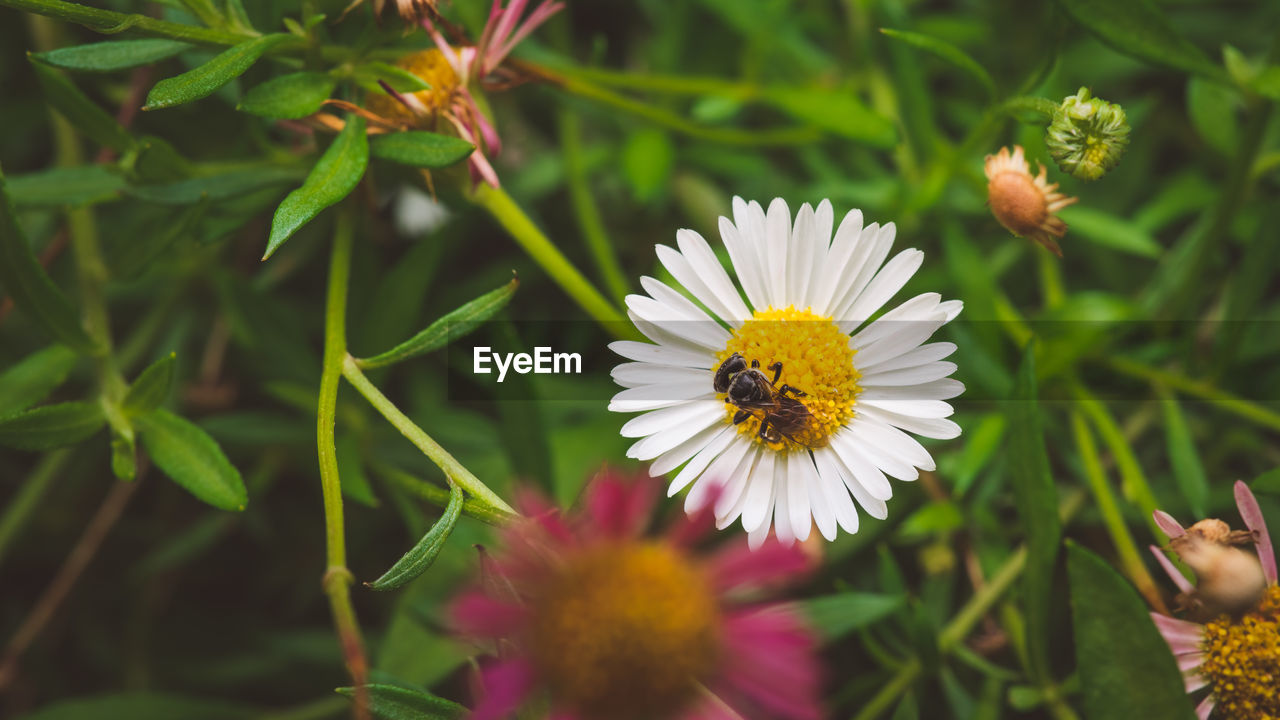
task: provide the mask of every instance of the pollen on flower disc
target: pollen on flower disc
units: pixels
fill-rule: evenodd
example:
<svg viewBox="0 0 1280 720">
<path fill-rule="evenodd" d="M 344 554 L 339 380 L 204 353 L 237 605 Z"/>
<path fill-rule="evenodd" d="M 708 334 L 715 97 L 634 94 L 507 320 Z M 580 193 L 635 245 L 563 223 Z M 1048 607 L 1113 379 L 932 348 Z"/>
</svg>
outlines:
<svg viewBox="0 0 1280 720">
<path fill-rule="evenodd" d="M 396 66 L 408 71 L 429 85 L 430 89 L 409 93 L 433 114 L 445 109 L 459 86 L 459 78 L 443 52 L 436 48 L 410 53 L 396 62 Z M 382 91 L 369 93 L 365 105 L 371 112 L 389 118 L 412 121 L 421 120 L 414 112 L 394 97 Z"/>
<path fill-rule="evenodd" d="M 775 451 L 801 450 L 826 446 L 833 434 L 852 419 L 857 396 L 862 391 L 857 382 L 861 376 L 853 362 L 855 350 L 850 347 L 848 334 L 841 331 L 832 318 L 789 306 L 784 309 L 769 308 L 758 311 L 732 334 L 725 347 L 716 357 L 716 367 L 735 352 L 740 353 L 748 362 L 757 361 L 770 380 L 774 373 L 766 368 L 776 362 L 782 362 L 782 371 L 776 387 L 788 384 L 807 394 L 797 399 L 804 404 L 812 418 L 808 425 L 775 443 L 770 443 L 758 436 L 763 414 L 757 412 L 737 426 L 738 432 Z M 726 420 L 730 423 L 740 408 L 726 402 Z"/>
<path fill-rule="evenodd" d="M 1199 671 L 1210 680 L 1215 702 L 1214 716 L 1228 720 L 1273 720 L 1280 717 L 1280 587 L 1272 585 L 1257 608 L 1237 619 L 1226 615 L 1205 625 L 1203 645 L 1204 659 Z"/>
<path fill-rule="evenodd" d="M 715 665 L 720 649 L 720 616 L 716 596 L 704 572 L 671 546 L 655 542 L 618 542 L 589 548 L 572 557 L 546 582 L 535 600 L 530 645 L 537 672 L 552 692 L 556 702 L 572 708 L 589 720 L 636 720 L 670 716 L 689 702 Z"/>
</svg>

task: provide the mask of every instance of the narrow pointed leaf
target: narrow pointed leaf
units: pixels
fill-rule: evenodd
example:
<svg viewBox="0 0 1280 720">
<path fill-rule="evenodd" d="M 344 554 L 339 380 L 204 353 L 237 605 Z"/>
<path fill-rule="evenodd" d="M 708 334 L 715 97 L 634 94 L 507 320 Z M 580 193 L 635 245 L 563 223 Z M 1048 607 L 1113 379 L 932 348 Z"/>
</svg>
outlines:
<svg viewBox="0 0 1280 720">
<path fill-rule="evenodd" d="M 867 107 L 852 90 L 792 87 L 773 87 L 764 92 L 762 99 L 782 111 L 815 127 L 820 128 L 855 141 L 882 148 L 892 147 L 897 142 L 897 131 L 890 120 Z"/>
<path fill-rule="evenodd" d="M 292 37 L 286 34 L 272 34 L 246 41 L 224 51 L 206 63 L 187 72 L 158 82 L 149 93 L 143 110 L 151 110 L 175 106 L 203 98 L 213 93 L 228 82 L 244 73 L 266 52 Z"/>
<path fill-rule="evenodd" d="M 94 354 L 97 348 L 82 327 L 78 314 L 71 302 L 52 282 L 36 258 L 18 225 L 6 187 L 2 170 L 0 170 L 0 283 L 18 307 L 57 340 L 84 354 Z"/>
<path fill-rule="evenodd" d="M 475 149 L 473 145 L 461 139 L 424 131 L 408 131 L 375 136 L 370 141 L 369 153 L 378 158 L 416 167 L 433 168 L 443 168 L 454 164 L 468 157 Z"/>
<path fill-rule="evenodd" d="M 905 604 L 904 595 L 860 592 L 843 592 L 836 594 L 813 598 L 804 601 L 802 606 L 810 621 L 811 626 L 817 629 L 825 642 L 833 642 L 854 631 L 872 624 L 896 611 Z"/>
<path fill-rule="evenodd" d="M 1080 236 L 1098 245 L 1122 252 L 1148 258 L 1156 258 L 1165 253 L 1165 248 L 1158 243 L 1151 234 L 1136 223 L 1109 213 L 1091 208 L 1071 207 L 1062 210 L 1059 215 L 1066 222 L 1072 233 Z"/>
<path fill-rule="evenodd" d="M 78 359 L 77 353 L 62 345 L 52 345 L 27 356 L 0 374 L 0 418 L 26 409 L 44 398 L 62 383 Z"/>
<path fill-rule="evenodd" d="M 146 414 L 160 406 L 168 397 L 172 387 L 176 362 L 174 353 L 170 353 L 153 364 L 143 371 L 130 387 L 122 403 L 122 408 L 128 418 Z"/>
<path fill-rule="evenodd" d="M 513 278 L 509 283 L 460 307 L 437 320 L 425 329 L 392 349 L 372 357 L 358 361 L 362 368 L 379 367 L 395 363 L 433 351 L 464 336 L 508 304 L 519 284 L 518 278 Z"/>
<path fill-rule="evenodd" d="M 1052 584 L 1061 536 L 1055 487 L 1050 472 L 1039 408 L 1033 345 L 1028 342 L 1017 376 L 1013 400 L 1009 412 L 1011 481 L 1028 549 L 1028 558 L 1024 581 L 1028 650 L 1033 673 L 1041 679 L 1048 679 L 1050 651 L 1048 646 Z"/>
<path fill-rule="evenodd" d="M 263 117 L 274 119 L 292 119 L 304 117 L 317 111 L 334 90 L 336 80 L 326 73 L 314 72 L 299 72 L 276 77 L 249 90 L 238 106 L 240 110 Z"/>
<path fill-rule="evenodd" d="M 1169 393 L 1162 398 L 1168 453 L 1174 477 L 1182 494 L 1186 499 L 1194 517 L 1206 517 L 1209 492 L 1208 479 L 1195 444 L 1195 440 L 1186 424 L 1186 420 L 1179 402 Z"/>
<path fill-rule="evenodd" d="M 127 152 L 136 145 L 136 141 L 113 117 L 90 99 L 60 71 L 37 61 L 32 66 L 41 84 L 48 103 L 82 133 L 98 144 L 122 152 Z"/>
<path fill-rule="evenodd" d="M 1180 674 L 1168 646 L 1162 638 L 1137 593 L 1123 577 L 1092 552 L 1069 542 L 1067 552 L 1072 612 L 1080 686 L 1083 697 L 1083 717 L 1100 720 L 1133 720 L 1137 718 L 1166 718 L 1170 720 L 1190 720 L 1195 717 Z"/>
<path fill-rule="evenodd" d="M 97 403 L 85 402 L 69 402 L 42 406 L 0 419 L 0 445 L 28 450 L 43 450 L 77 443 L 97 432 L 106 423 L 101 408 Z"/>
<path fill-rule="evenodd" d="M 233 170 L 213 175 L 205 175 L 167 183 L 136 185 L 125 190 L 130 195 L 149 202 L 170 205 L 184 205 L 197 203 L 204 199 L 219 200 L 240 196 L 265 188 L 295 183 L 305 175 L 303 167 L 266 165 Z"/>
<path fill-rule="evenodd" d="M 889 37 L 930 53 L 967 73 L 979 82 L 991 97 L 995 97 L 996 89 L 994 81 L 988 72 L 966 52 L 949 42 L 924 34 L 881 27 L 880 32 Z"/>
<path fill-rule="evenodd" d="M 366 585 L 373 590 L 389 590 L 398 588 L 419 576 L 428 569 L 435 560 L 451 533 L 461 513 L 463 502 L 463 493 L 460 487 L 451 484 L 449 500 L 444 512 L 441 517 L 427 532 L 418 543 L 378 579 Z"/>
<path fill-rule="evenodd" d="M 408 70 L 387 63 L 374 61 L 357 67 L 354 73 L 354 79 L 360 86 L 370 92 L 379 93 L 385 93 L 385 89 L 381 86 L 379 81 L 384 82 L 397 92 L 402 93 L 412 93 L 431 89 L 431 85 L 421 78 Z"/>
<path fill-rule="evenodd" d="M 354 434 L 340 434 L 336 440 L 336 451 L 339 477 L 342 492 L 346 497 L 369 507 L 375 507 L 380 504 L 373 492 L 363 465 L 359 440 Z"/>
<path fill-rule="evenodd" d="M 10 178 L 8 187 L 11 199 L 16 206 L 71 207 L 115 200 L 127 186 L 125 179 L 113 169 L 103 165 L 85 165 L 72 167 L 58 167 Z"/>
<path fill-rule="evenodd" d="M 1126 0 L 1122 2 L 1111 0 L 1058 0 L 1059 4 L 1081 25 L 1107 44 L 1120 52 L 1150 62 L 1204 75 L 1213 78 L 1225 78 L 1225 73 L 1194 45 L 1181 36 L 1173 29 L 1164 13 L 1149 0 Z"/>
<path fill-rule="evenodd" d="M 135 420 L 146 451 L 156 465 L 169 477 L 197 498 L 217 508 L 227 510 L 243 510 L 247 502 L 247 493 L 240 474 L 227 458 L 218 444 L 203 430 L 189 421 L 163 409 L 159 409 Z"/>
<path fill-rule="evenodd" d="M 383 720 L 457 720 L 465 716 L 467 710 L 461 705 L 420 690 L 393 685 L 381 684 L 370 684 L 363 686 L 368 698 L 368 709 L 374 716 Z M 356 696 L 356 689 L 352 687 L 337 688 L 338 693 L 354 700 Z"/>
<path fill-rule="evenodd" d="M 271 256 L 289 237 L 323 210 L 346 197 L 358 184 L 367 166 L 368 158 L 368 142 L 365 133 L 366 121 L 358 115 L 348 115 L 345 126 L 313 168 L 302 186 L 292 192 L 281 202 L 274 216 L 264 260 Z"/>
<path fill-rule="evenodd" d="M 103 42 L 62 48 L 52 51 L 34 54 L 33 57 L 47 64 L 72 71 L 109 72 L 148 64 L 171 57 L 194 46 L 190 44 L 166 39 L 138 39 L 131 40 Z"/>
</svg>

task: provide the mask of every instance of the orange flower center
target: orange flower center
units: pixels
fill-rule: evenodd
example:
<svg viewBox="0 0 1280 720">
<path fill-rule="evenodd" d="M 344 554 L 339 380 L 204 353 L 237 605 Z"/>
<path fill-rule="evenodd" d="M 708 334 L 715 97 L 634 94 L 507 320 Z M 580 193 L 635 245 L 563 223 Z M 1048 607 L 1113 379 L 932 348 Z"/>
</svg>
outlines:
<svg viewBox="0 0 1280 720">
<path fill-rule="evenodd" d="M 1230 720 L 1273 720 L 1280 717 L 1280 587 L 1270 586 L 1257 608 L 1236 619 L 1225 615 L 1206 624 L 1203 645 L 1205 659 L 1200 670 L 1210 680 L 1215 702 L 1214 717 Z"/>
<path fill-rule="evenodd" d="M 442 51 L 435 48 L 412 53 L 400 59 L 396 65 L 423 80 L 431 88 L 408 94 L 424 105 L 432 116 L 447 108 L 460 85 L 458 76 Z M 387 118 L 410 121 L 421 126 L 434 118 L 421 117 L 404 104 L 384 91 L 378 91 L 366 97 L 366 106 L 370 111 Z"/>
<path fill-rule="evenodd" d="M 586 718 L 628 720 L 671 716 L 694 697 L 700 685 L 714 667 L 720 651 L 718 602 L 704 571 L 668 545 L 652 542 L 619 542 L 582 550 L 549 579 L 533 603 L 534 613 L 530 641 L 533 660 L 543 682 L 550 688 L 556 706 L 567 706 Z"/>
</svg>

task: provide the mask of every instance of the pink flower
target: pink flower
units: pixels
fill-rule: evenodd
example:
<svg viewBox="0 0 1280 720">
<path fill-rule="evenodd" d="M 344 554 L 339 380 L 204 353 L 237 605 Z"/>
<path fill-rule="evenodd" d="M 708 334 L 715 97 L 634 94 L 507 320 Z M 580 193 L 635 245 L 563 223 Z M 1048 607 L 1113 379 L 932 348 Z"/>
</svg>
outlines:
<svg viewBox="0 0 1280 720">
<path fill-rule="evenodd" d="M 579 511 L 563 515 L 533 494 L 521 499 L 525 518 L 502 531 L 502 550 L 484 561 L 481 581 L 456 599 L 451 609 L 452 624 L 461 634 L 489 648 L 497 657 L 481 666 L 473 720 L 505 719 L 532 700 L 545 700 L 555 720 L 629 720 L 633 718 L 818 720 L 819 675 L 813 636 L 793 606 L 758 602 L 759 592 L 802 575 L 810 566 L 803 552 L 771 541 L 753 553 L 740 541 L 707 554 L 691 546 L 713 524 L 710 513 L 682 519 L 658 538 L 645 534 L 661 487 L 648 477 L 627 478 L 606 472 L 592 481 Z"/>
<path fill-rule="evenodd" d="M 1261 510 L 1247 484 L 1238 481 L 1234 488 L 1237 507 L 1248 531 L 1231 531 L 1220 520 L 1203 520 L 1186 529 L 1167 513 L 1157 510 L 1153 516 L 1181 559 L 1197 573 L 1196 586 L 1187 580 L 1157 546 L 1150 546 L 1154 555 L 1179 589 L 1183 598 L 1214 617 L 1201 624 L 1152 612 L 1153 621 L 1168 644 L 1184 677 L 1188 694 L 1209 687 L 1209 693 L 1195 708 L 1200 719 L 1206 720 L 1217 707 L 1217 717 L 1236 720 L 1274 717 L 1280 713 L 1280 695 L 1274 691 L 1280 683 L 1280 594 L 1275 553 Z M 1236 546 L 1247 543 L 1256 546 L 1256 556 Z"/>
</svg>

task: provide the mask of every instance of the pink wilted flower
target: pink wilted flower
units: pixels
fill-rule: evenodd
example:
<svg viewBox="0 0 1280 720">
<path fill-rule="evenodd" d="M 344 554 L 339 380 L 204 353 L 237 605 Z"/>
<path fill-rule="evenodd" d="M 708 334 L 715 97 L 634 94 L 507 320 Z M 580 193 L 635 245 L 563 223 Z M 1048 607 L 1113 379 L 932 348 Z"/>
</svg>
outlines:
<svg viewBox="0 0 1280 720">
<path fill-rule="evenodd" d="M 563 3 L 544 0 L 521 22 L 528 0 L 513 0 L 504 8 L 502 0 L 495 0 L 479 41 L 473 45 L 452 45 L 427 15 L 422 16 L 422 26 L 435 42 L 436 48 L 413 53 L 400 60 L 398 65 L 423 79 L 431 88 L 417 92 L 399 93 L 384 84 L 388 97 L 374 96 L 369 99 L 369 110 L 384 116 L 422 126 L 434 127 L 440 117 L 449 122 L 461 137 L 477 147 L 468 160 L 473 182 L 484 181 L 497 188 L 500 182 L 488 158 L 500 153 L 501 141 L 496 129 L 480 107 L 475 93 L 486 87 L 502 87 L 510 78 L 500 77 L 501 64 L 515 47 L 535 29 L 563 7 Z"/>
<path fill-rule="evenodd" d="M 1170 548 L 1194 571 L 1198 582 L 1194 585 L 1181 575 L 1168 558 L 1154 545 L 1151 550 L 1181 592 L 1180 599 L 1206 622 L 1200 623 L 1152 613 L 1153 620 L 1168 644 L 1186 681 L 1188 694 L 1209 687 L 1209 691 L 1195 709 L 1202 720 L 1213 714 L 1224 720 L 1259 720 L 1280 716 L 1280 600 L 1275 552 L 1261 511 L 1248 485 L 1237 481 L 1234 490 L 1238 509 L 1248 531 L 1232 531 L 1223 521 L 1208 518 L 1185 529 L 1169 514 L 1157 510 L 1154 515 L 1157 524 L 1170 539 Z M 1257 555 L 1243 548 L 1253 544 Z"/>
<path fill-rule="evenodd" d="M 817 720 L 819 677 L 814 638 L 793 606 L 759 601 L 760 592 L 803 574 L 810 566 L 803 551 L 771 541 L 752 553 L 743 540 L 707 553 L 691 545 L 713 525 L 711 513 L 681 519 L 660 536 L 646 533 L 660 489 L 657 480 L 603 473 L 587 488 L 581 509 L 564 515 L 533 494 L 522 498 L 523 519 L 503 529 L 499 553 L 485 558 L 480 582 L 457 598 L 450 609 L 453 625 L 462 635 L 492 650 L 497 657 L 481 666 L 473 720 L 505 719 L 526 705 L 551 708 L 548 716 L 557 720 L 628 720 L 644 718 Z"/>
</svg>

